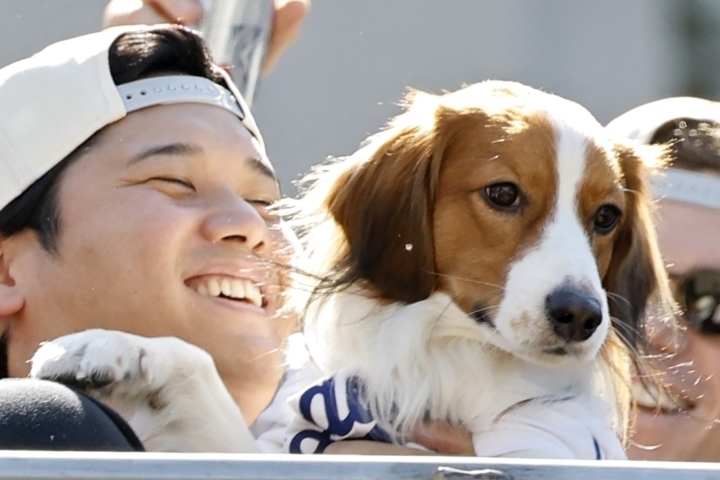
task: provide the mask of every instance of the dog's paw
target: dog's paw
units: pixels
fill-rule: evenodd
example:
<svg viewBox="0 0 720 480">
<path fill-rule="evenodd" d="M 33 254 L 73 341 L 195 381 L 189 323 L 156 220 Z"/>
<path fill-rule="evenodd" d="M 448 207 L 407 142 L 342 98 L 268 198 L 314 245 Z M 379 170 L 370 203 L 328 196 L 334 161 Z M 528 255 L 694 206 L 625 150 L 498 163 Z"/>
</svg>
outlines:
<svg viewBox="0 0 720 480">
<path fill-rule="evenodd" d="M 212 359 L 207 353 L 194 346 L 175 338 L 148 338 L 117 331 L 94 329 L 66 335 L 42 344 L 31 360 L 31 377 L 56 381 L 79 388 L 97 397 L 115 399 L 120 398 L 158 400 L 158 394 L 167 388 L 179 384 L 193 371 L 199 371 L 204 366 L 213 367 Z"/>
<path fill-rule="evenodd" d="M 56 381 L 88 391 L 105 389 L 109 393 L 123 383 L 132 385 L 136 388 L 143 385 L 150 386 L 152 378 L 146 350 L 136 336 L 116 331 L 94 329 L 67 335 L 42 344 L 31 360 L 31 377 Z"/>
<path fill-rule="evenodd" d="M 117 331 L 101 330 L 89 330 L 64 336 L 43 344 L 32 358 L 31 377 L 56 381 L 79 388 L 111 406 L 125 418 L 149 451 L 204 452 L 255 452 L 254 440 L 245 423 L 242 413 L 223 383 L 209 354 L 200 348 L 173 337 L 148 338 Z"/>
</svg>

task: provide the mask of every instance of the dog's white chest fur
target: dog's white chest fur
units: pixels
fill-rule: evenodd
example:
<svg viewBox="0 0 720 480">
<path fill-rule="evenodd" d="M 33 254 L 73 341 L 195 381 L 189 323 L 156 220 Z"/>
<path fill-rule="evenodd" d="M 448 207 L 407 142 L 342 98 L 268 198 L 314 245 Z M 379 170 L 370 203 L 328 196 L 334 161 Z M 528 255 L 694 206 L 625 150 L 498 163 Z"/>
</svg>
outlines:
<svg viewBox="0 0 720 480">
<path fill-rule="evenodd" d="M 543 366 L 529 362 L 502 351 L 486 342 L 481 329 L 443 293 L 435 293 L 426 300 L 408 305 L 393 304 L 384 306 L 366 298 L 346 292 L 324 298 L 312 315 L 318 323 L 309 333 L 310 348 L 319 355 L 316 359 L 325 372 L 348 370 L 361 379 L 371 400 L 370 408 L 381 427 L 404 436 L 422 419 L 445 420 L 469 428 L 473 432 L 477 455 L 551 456 L 565 458 L 594 458 L 597 440 L 603 451 L 601 458 L 624 458 L 623 450 L 611 427 L 613 413 L 608 406 L 614 403 L 607 385 L 597 363 L 580 361 L 561 366 Z"/>
</svg>

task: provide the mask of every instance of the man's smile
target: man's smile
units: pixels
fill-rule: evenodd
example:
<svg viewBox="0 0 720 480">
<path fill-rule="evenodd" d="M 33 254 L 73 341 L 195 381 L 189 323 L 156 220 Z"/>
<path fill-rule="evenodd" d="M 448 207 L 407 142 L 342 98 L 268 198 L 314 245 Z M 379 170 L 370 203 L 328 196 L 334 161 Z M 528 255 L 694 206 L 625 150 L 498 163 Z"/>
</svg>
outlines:
<svg viewBox="0 0 720 480">
<path fill-rule="evenodd" d="M 263 293 L 262 287 L 250 279 L 229 276 L 225 275 L 215 275 L 213 274 L 194 277 L 186 281 L 186 285 L 200 294 L 205 296 L 222 298 L 237 301 L 241 301 L 260 308 L 265 308 L 268 302 Z"/>
</svg>

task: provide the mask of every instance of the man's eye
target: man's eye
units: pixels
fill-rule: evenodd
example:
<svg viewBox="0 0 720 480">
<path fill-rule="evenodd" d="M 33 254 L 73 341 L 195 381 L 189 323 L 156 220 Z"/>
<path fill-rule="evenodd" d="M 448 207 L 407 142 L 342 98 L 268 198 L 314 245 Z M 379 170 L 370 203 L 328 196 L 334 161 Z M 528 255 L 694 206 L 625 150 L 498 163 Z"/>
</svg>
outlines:
<svg viewBox="0 0 720 480">
<path fill-rule="evenodd" d="M 247 199 L 246 201 L 254 206 L 258 210 L 261 215 L 266 221 L 275 222 L 281 219 L 277 213 L 272 207 L 276 202 L 275 200 L 253 199 Z"/>
<path fill-rule="evenodd" d="M 256 200 L 250 199 L 247 202 L 257 206 L 266 208 L 271 206 L 275 203 L 274 201 L 266 200 L 254 199 Z"/>
<path fill-rule="evenodd" d="M 149 180 L 152 181 L 157 181 L 176 185 L 195 191 L 193 184 L 186 180 L 178 178 L 172 177 L 154 177 Z"/>
</svg>

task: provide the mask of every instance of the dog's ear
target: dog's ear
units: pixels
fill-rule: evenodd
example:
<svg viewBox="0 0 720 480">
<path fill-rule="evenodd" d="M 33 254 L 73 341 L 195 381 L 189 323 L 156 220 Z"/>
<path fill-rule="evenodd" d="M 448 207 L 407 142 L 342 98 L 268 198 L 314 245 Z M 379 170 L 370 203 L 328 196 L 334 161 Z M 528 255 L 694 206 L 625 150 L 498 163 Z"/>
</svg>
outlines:
<svg viewBox="0 0 720 480">
<path fill-rule="evenodd" d="M 338 176 L 327 198 L 327 208 L 344 233 L 346 250 L 339 266 L 341 276 L 338 283 L 347 285 L 359 281 L 384 299 L 405 302 L 416 302 L 428 297 L 436 287 L 432 225 L 434 197 L 444 147 L 439 141 L 436 120 L 439 108 L 434 95 L 412 92 L 406 98 L 407 110 L 391 121 L 387 129 L 371 138 L 361 149 L 346 161 L 349 167 Z"/>
<path fill-rule="evenodd" d="M 608 271 L 604 279 L 605 288 L 609 295 L 608 301 L 611 315 L 621 336 L 631 345 L 636 345 L 643 334 L 643 317 L 650 313 L 664 315 L 672 315 L 674 305 L 663 260 L 659 249 L 654 219 L 654 203 L 650 186 L 650 178 L 667 164 L 667 155 L 664 149 L 654 146 L 638 146 L 619 145 L 616 149 L 624 179 L 625 196 L 627 201 L 624 221 L 616 240 L 613 254 Z"/>
</svg>

